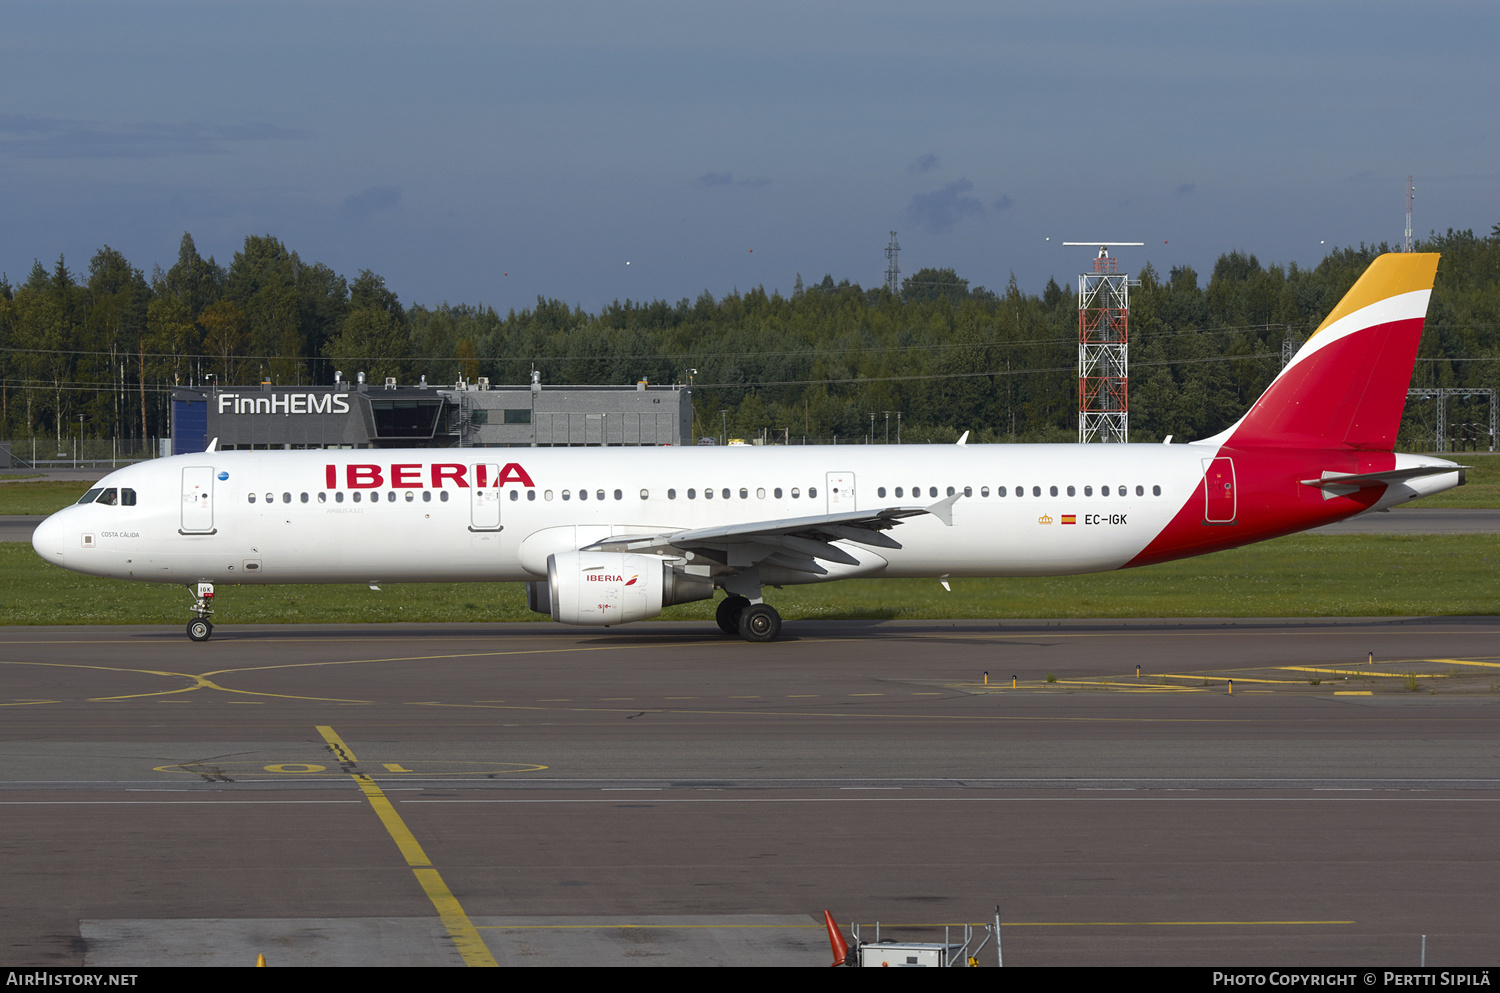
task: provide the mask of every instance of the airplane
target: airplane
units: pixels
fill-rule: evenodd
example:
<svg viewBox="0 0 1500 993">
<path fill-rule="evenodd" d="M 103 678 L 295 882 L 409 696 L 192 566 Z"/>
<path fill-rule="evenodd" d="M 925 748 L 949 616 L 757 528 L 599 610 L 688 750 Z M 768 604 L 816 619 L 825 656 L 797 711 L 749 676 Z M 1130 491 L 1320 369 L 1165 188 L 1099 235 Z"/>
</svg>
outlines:
<svg viewBox="0 0 1500 993">
<path fill-rule="evenodd" d="M 1442 459 L 1393 452 L 1438 261 L 1436 253 L 1379 256 L 1241 419 L 1216 436 L 1185 444 L 551 448 L 207 451 L 138 463 L 111 473 L 35 529 L 33 547 L 49 563 L 82 573 L 138 581 L 185 584 L 194 595 L 188 637 L 201 642 L 211 637 L 214 585 L 382 582 L 526 582 L 529 608 L 571 625 L 610 626 L 658 616 L 669 605 L 709 599 L 724 590 L 715 617 L 724 633 L 754 642 L 774 641 L 783 626 L 764 589 L 856 577 L 976 577 L 1065 575 L 1130 568 L 1231 548 L 1381 510 L 1464 484 L 1464 466 Z"/>
</svg>

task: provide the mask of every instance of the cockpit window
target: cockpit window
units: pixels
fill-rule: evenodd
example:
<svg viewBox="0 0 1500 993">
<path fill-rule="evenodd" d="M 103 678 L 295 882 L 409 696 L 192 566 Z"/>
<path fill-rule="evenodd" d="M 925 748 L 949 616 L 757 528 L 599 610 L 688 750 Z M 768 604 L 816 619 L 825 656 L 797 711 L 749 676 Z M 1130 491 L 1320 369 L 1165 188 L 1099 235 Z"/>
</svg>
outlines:
<svg viewBox="0 0 1500 993">
<path fill-rule="evenodd" d="M 91 488 L 77 500 L 77 505 L 82 505 L 92 503 L 98 496 L 102 492 L 102 488 Z"/>
<path fill-rule="evenodd" d="M 121 488 L 120 493 L 122 506 L 136 506 L 136 493 L 133 488 Z"/>
<path fill-rule="evenodd" d="M 95 502 L 99 504 L 114 506 L 118 501 L 118 490 L 114 487 L 103 489 Z"/>
</svg>

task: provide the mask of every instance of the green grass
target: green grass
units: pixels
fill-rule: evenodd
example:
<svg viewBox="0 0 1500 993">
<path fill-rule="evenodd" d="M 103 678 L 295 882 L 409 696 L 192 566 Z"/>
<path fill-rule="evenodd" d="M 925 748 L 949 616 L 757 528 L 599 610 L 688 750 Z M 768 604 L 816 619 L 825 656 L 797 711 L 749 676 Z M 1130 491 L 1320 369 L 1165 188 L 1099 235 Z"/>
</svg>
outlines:
<svg viewBox="0 0 1500 993">
<path fill-rule="evenodd" d="M 788 619 L 894 619 L 1472 615 L 1500 613 L 1496 579 L 1500 564 L 1500 535 L 1374 536 L 1293 536 L 1199 558 L 1131 570 L 1085 576 L 1018 579 L 952 579 L 950 594 L 935 580 L 855 580 L 766 591 L 766 598 Z M 332 623 L 517 621 L 545 619 L 526 609 L 523 585 L 510 584 L 387 584 L 377 593 L 363 585 L 217 586 L 220 623 Z M 81 624 L 187 623 L 191 599 L 185 588 L 86 577 L 46 564 L 24 543 L 0 543 L 0 624 Z M 714 601 L 669 607 L 665 619 L 710 619 Z"/>
<path fill-rule="evenodd" d="M 80 480 L 70 481 L 17 481 L 0 483 L 0 515 L 39 515 L 52 513 L 74 503 L 93 484 Z"/>
</svg>

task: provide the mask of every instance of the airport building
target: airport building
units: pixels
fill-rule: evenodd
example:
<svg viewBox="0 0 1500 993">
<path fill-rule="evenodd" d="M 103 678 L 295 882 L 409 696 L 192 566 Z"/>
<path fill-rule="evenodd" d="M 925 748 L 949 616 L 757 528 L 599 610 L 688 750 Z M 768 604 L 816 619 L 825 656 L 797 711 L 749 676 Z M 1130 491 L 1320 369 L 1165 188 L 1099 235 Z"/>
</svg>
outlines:
<svg viewBox="0 0 1500 993">
<path fill-rule="evenodd" d="M 172 394 L 172 454 L 201 452 L 216 438 L 218 450 L 444 447 L 551 447 L 681 445 L 693 443 L 691 388 L 650 386 L 643 381 L 633 386 L 543 386 L 537 378 L 527 385 L 491 386 L 486 379 L 440 387 L 339 382 L 333 387 L 285 386 L 178 388 Z"/>
</svg>

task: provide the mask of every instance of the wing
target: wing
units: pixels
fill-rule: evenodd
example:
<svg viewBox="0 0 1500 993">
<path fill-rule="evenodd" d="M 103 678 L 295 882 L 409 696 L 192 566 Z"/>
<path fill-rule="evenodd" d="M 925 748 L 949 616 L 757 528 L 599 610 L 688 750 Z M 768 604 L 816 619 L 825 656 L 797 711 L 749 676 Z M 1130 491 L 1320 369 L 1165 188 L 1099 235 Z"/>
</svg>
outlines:
<svg viewBox="0 0 1500 993">
<path fill-rule="evenodd" d="M 855 566 L 860 560 L 832 542 L 847 541 L 879 548 L 900 549 L 902 544 L 886 533 L 910 517 L 931 514 L 952 527 L 951 510 L 960 493 L 927 507 L 903 506 L 768 521 L 748 522 L 649 535 L 611 537 L 590 544 L 580 550 L 644 553 L 677 553 L 690 552 L 729 567 L 744 568 L 765 563 L 818 575 L 828 573 L 817 559 Z"/>
</svg>

